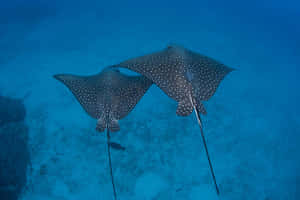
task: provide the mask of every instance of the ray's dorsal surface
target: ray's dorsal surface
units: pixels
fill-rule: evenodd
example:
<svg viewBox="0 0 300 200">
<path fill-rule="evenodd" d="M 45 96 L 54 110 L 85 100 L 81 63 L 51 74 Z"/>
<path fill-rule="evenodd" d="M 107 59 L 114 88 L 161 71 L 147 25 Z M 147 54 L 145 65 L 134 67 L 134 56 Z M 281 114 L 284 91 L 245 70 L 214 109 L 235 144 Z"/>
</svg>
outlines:
<svg viewBox="0 0 300 200">
<path fill-rule="evenodd" d="M 92 117 L 98 119 L 97 128 L 98 131 L 103 132 L 107 127 L 112 133 L 121 130 L 117 121 L 128 115 L 152 84 L 153 82 L 143 76 L 128 76 L 115 69 L 107 68 L 98 74 L 90 76 L 81 76 L 66 74 L 62 74 L 54 75 L 55 78 L 67 86 L 74 95 L 86 112 Z"/>
<path fill-rule="evenodd" d="M 195 105 L 202 114 L 207 114 L 201 101 L 207 101 L 215 92 L 220 83 L 227 74 L 233 70 L 233 69 L 226 66 L 213 59 L 179 46 L 169 46 L 164 50 L 143 56 L 142 56 L 128 60 L 114 66 L 127 68 L 143 75 L 150 79 L 170 97 L 178 102 L 177 114 L 183 116 L 189 115 L 193 110 L 193 105 Z M 192 103 L 190 100 L 188 94 L 190 94 L 192 98 Z"/>
</svg>

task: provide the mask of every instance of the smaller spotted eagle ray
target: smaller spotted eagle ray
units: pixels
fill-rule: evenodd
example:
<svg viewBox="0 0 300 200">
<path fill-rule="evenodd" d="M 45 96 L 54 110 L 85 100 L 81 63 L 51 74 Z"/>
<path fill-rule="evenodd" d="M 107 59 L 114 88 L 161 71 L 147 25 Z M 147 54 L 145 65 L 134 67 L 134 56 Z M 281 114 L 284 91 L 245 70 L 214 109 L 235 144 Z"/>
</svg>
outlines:
<svg viewBox="0 0 300 200">
<path fill-rule="evenodd" d="M 143 76 L 129 76 L 122 74 L 119 70 L 108 67 L 98 74 L 90 76 L 81 76 L 66 74 L 62 74 L 54 75 L 55 78 L 67 86 L 74 95 L 86 112 L 92 117 L 98 120 L 96 128 L 97 131 L 102 132 L 107 128 L 107 145 L 111 179 L 113 187 L 114 198 L 117 199 L 116 191 L 114 181 L 112 170 L 111 161 L 110 148 L 116 146 L 121 149 L 124 148 L 110 141 L 110 132 L 115 132 L 121 130 L 118 121 L 128 115 L 152 84 L 152 81 Z"/>
<path fill-rule="evenodd" d="M 200 114 L 206 114 L 206 111 L 202 102 L 210 99 L 217 89 L 220 83 L 227 74 L 233 70 L 233 69 L 226 66 L 213 59 L 176 45 L 172 45 L 161 51 L 131 59 L 122 62 L 114 67 L 122 67 L 127 68 L 143 75 L 150 79 L 170 97 L 178 102 L 178 105 L 176 113 L 180 116 L 188 116 L 194 109 L 196 116 L 200 128 L 201 134 L 205 149 L 217 194 L 219 195 L 219 191 L 207 147 L 202 125 Z"/>
</svg>

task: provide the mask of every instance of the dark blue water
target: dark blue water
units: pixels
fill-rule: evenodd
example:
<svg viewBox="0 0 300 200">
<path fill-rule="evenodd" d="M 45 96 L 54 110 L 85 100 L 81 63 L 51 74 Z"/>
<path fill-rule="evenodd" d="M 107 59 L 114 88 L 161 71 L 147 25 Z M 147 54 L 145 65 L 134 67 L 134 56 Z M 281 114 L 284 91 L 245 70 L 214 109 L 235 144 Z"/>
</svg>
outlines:
<svg viewBox="0 0 300 200">
<path fill-rule="evenodd" d="M 300 59 L 300 4 L 297 0 L 227 1 L 115 1 L 110 2 L 94 1 L 64 1 L 13 0 L 0 3 L 0 94 L 23 99 L 27 110 L 26 123 L 29 129 L 32 169 L 28 174 L 28 185 L 20 198 L 25 200 L 46 199 L 71 200 L 88 199 L 113 199 L 106 149 L 105 135 L 95 132 L 96 121 L 89 117 L 68 90 L 51 77 L 55 73 L 68 73 L 84 75 L 97 73 L 107 66 L 118 63 L 126 59 L 160 50 L 170 44 L 178 44 L 216 59 L 237 70 L 229 74 L 221 84 L 216 93 L 205 105 L 208 114 L 203 117 L 204 130 L 220 190 L 220 199 L 300 200 L 299 148 L 300 142 L 300 108 L 298 104 L 300 97 Z M 217 199 L 197 123 L 194 114 L 184 118 L 176 116 L 177 103 L 168 97 L 154 85 L 126 118 L 120 121 L 121 131 L 112 135 L 112 140 L 126 147 L 125 151 L 113 150 L 112 160 L 116 186 L 119 199 L 159 200 L 166 199 Z"/>
</svg>

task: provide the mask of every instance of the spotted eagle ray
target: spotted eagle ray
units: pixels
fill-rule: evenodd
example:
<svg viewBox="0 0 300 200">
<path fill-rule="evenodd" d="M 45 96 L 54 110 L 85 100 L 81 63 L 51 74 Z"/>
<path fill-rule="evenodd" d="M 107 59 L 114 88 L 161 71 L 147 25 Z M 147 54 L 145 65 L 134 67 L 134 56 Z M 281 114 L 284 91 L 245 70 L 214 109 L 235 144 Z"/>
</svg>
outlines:
<svg viewBox="0 0 300 200">
<path fill-rule="evenodd" d="M 208 151 L 204 134 L 200 113 L 205 115 L 206 111 L 202 102 L 210 99 L 216 91 L 220 83 L 227 74 L 234 70 L 213 59 L 179 46 L 172 45 L 161 51 L 127 60 L 113 67 L 122 67 L 132 70 L 145 76 L 151 80 L 170 97 L 178 102 L 178 105 L 176 113 L 180 116 L 187 116 L 194 110 L 196 115 L 197 121 L 199 125 L 201 134 L 209 164 L 210 169 L 217 193 L 219 196 L 219 191 L 211 161 Z"/>
<path fill-rule="evenodd" d="M 122 149 L 122 147 L 117 145 L 116 143 L 110 142 L 110 132 L 115 132 L 121 130 L 118 121 L 128 115 L 152 84 L 152 81 L 143 76 L 129 76 L 122 74 L 119 70 L 110 68 L 108 67 L 98 74 L 90 76 L 80 76 L 68 74 L 62 74 L 54 75 L 55 78 L 67 86 L 74 95 L 86 112 L 92 117 L 98 120 L 97 123 L 96 130 L 103 133 L 107 128 L 107 147 L 111 179 L 115 200 L 117 196 L 115 187 L 111 161 L 110 148 L 116 146 Z"/>
</svg>

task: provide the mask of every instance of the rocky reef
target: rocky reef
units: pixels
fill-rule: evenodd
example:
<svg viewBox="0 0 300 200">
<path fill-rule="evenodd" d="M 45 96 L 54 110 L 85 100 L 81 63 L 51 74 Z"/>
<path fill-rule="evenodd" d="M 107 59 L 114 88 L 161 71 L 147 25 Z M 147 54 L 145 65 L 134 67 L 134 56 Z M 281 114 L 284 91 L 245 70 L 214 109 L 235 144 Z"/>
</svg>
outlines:
<svg viewBox="0 0 300 200">
<path fill-rule="evenodd" d="M 24 120 L 26 113 L 24 105 L 21 99 L 14 99 L 6 97 L 0 96 L 0 127 L 11 122 L 19 122 Z"/>
<path fill-rule="evenodd" d="M 27 169 L 29 165 L 30 161 L 30 155 L 28 147 L 28 129 L 24 122 L 25 117 L 26 113 L 24 105 L 21 100 L 13 99 L 6 97 L 0 96 L 0 195 L 1 199 L 10 200 L 17 200 L 24 188 L 26 184 L 27 180 Z"/>
</svg>

